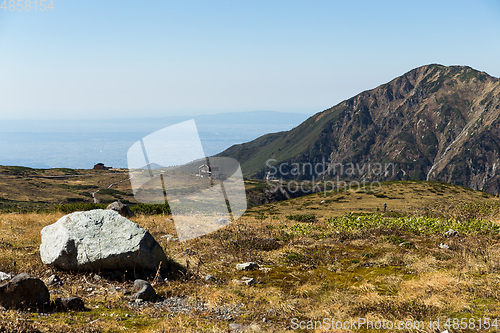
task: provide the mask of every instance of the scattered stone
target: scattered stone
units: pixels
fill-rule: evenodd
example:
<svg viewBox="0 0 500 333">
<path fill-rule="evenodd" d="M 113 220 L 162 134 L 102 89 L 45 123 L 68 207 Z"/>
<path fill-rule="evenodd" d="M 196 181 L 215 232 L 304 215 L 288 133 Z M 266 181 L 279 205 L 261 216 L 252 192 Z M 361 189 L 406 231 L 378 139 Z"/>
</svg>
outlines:
<svg viewBox="0 0 500 333">
<path fill-rule="evenodd" d="M 215 278 L 211 275 L 209 274 L 205 276 L 204 279 L 206 282 L 215 281 Z"/>
<path fill-rule="evenodd" d="M 449 229 L 448 231 L 444 233 L 444 237 L 458 237 L 459 235 L 460 234 L 456 231 L 452 229 Z"/>
<path fill-rule="evenodd" d="M 234 280 L 235 283 L 241 285 L 252 285 L 257 284 L 257 282 L 254 278 L 248 277 L 243 277 L 239 280 Z"/>
<path fill-rule="evenodd" d="M 84 270 L 89 271 L 122 270 L 136 271 L 145 270 L 156 271 L 161 262 L 166 263 L 167 259 L 161 247 L 149 232 L 112 210 L 98 210 L 77 212 L 64 216 L 55 223 L 42 229 L 40 252 L 42 262 L 47 265 L 53 265 L 57 268 L 65 270 Z"/>
<path fill-rule="evenodd" d="M 100 281 L 102 278 L 100 275 L 96 274 L 95 274 L 93 278 L 95 281 Z M 110 274 L 113 275 L 115 274 Z"/>
<path fill-rule="evenodd" d="M 62 294 L 63 292 L 63 291 L 55 289 L 51 290 L 48 292 L 51 294 Z"/>
<path fill-rule="evenodd" d="M 44 283 L 39 279 L 26 273 L 22 273 L 17 275 L 8 282 L 0 286 L 0 305 L 6 308 L 27 308 L 34 307 L 39 308 L 50 302 L 50 295 L 48 289 Z"/>
<path fill-rule="evenodd" d="M 85 310 L 85 308 L 84 303 L 82 299 L 78 297 L 70 297 L 66 298 L 58 298 L 54 300 L 54 304 L 57 310 L 60 311 L 81 311 Z"/>
<path fill-rule="evenodd" d="M 57 275 L 53 274 L 47 280 L 46 285 L 49 286 L 60 286 L 62 285 L 62 281 L 60 279 Z"/>
<path fill-rule="evenodd" d="M 447 244 L 443 243 L 442 242 L 439 246 L 440 249 L 450 249 L 450 248 Z"/>
<path fill-rule="evenodd" d="M 201 302 L 195 298 L 189 297 L 171 297 L 151 302 L 141 302 L 131 301 L 127 304 L 130 308 L 140 309 L 147 307 L 162 311 L 167 311 L 170 313 L 181 313 L 185 314 L 194 313 L 206 313 L 210 319 L 219 320 L 230 321 L 242 313 L 245 304 L 227 304 L 220 306 L 213 306 L 205 302 Z"/>
<path fill-rule="evenodd" d="M 0 282 L 12 279 L 12 275 L 7 273 L 1 272 L 0 270 Z"/>
<path fill-rule="evenodd" d="M 127 313 L 128 314 L 125 314 L 126 319 L 127 318 L 131 317 L 131 315 Z"/>
<path fill-rule="evenodd" d="M 226 225 L 230 223 L 231 221 L 229 219 L 223 218 L 216 218 L 214 222 L 216 223 L 214 224 L 225 225 Z"/>
<path fill-rule="evenodd" d="M 174 237 L 173 235 L 169 234 L 161 236 L 161 238 L 167 238 L 167 241 L 169 241 L 173 239 Z"/>
<path fill-rule="evenodd" d="M 135 294 L 131 297 L 137 300 L 153 300 L 157 298 L 157 295 L 155 291 L 151 285 L 147 281 L 139 279 L 138 279 L 134 281 L 134 287 L 133 292 L 135 292 Z"/>
<path fill-rule="evenodd" d="M 233 324 L 229 324 L 229 329 L 230 331 L 241 332 L 245 331 L 248 328 L 245 326 L 240 324 L 232 323 Z"/>
<path fill-rule="evenodd" d="M 241 263 L 236 265 L 236 269 L 239 270 L 246 270 L 246 271 L 250 270 L 254 270 L 259 268 L 259 266 L 257 263 L 253 262 L 248 262 L 246 263 Z"/>
<path fill-rule="evenodd" d="M 155 283 L 163 283 L 167 281 L 160 275 L 158 275 L 155 279 Z"/>
<path fill-rule="evenodd" d="M 197 255 L 197 252 L 189 248 L 187 249 L 182 253 L 185 255 L 189 256 L 193 256 Z"/>
<path fill-rule="evenodd" d="M 121 201 L 115 201 L 107 206 L 106 209 L 109 210 L 113 210 L 117 212 L 121 215 L 125 217 L 133 217 L 134 215 L 129 206 L 120 202 Z"/>
<path fill-rule="evenodd" d="M 323 200 L 319 203 L 323 204 L 327 201 Z"/>
</svg>

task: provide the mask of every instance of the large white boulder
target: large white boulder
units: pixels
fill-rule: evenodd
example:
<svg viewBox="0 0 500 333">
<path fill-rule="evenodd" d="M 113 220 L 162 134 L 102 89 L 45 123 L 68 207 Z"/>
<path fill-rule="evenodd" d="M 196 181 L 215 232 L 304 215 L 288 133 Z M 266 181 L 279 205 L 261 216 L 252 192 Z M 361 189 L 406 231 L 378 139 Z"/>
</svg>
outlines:
<svg viewBox="0 0 500 333">
<path fill-rule="evenodd" d="M 162 268 L 167 263 L 167 259 L 161 247 L 150 233 L 113 210 L 94 210 L 83 212 L 76 212 L 60 218 L 57 222 L 42 229 L 40 253 L 43 264 L 53 265 L 57 268 L 65 270 L 95 271 L 99 270 L 144 271 L 142 270 L 156 271 L 160 263 L 163 262 Z"/>
</svg>

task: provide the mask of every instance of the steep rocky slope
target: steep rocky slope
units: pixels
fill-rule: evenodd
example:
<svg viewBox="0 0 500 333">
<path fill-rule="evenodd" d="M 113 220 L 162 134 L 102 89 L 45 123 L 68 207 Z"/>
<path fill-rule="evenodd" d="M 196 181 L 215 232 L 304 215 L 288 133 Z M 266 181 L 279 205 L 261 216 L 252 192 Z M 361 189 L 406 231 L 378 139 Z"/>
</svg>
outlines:
<svg viewBox="0 0 500 333">
<path fill-rule="evenodd" d="M 265 135 L 251 142 L 233 146 L 219 155 L 239 159 L 245 176 L 263 178 L 268 171 L 277 178 L 309 179 L 313 177 L 367 180 L 439 180 L 497 194 L 500 190 L 499 174 L 500 156 L 500 80 L 487 74 L 465 66 L 445 66 L 433 64 L 419 67 L 374 89 L 363 92 L 324 111 L 316 114 L 297 127 L 289 131 Z M 325 173 L 323 165 L 328 165 Z"/>
</svg>

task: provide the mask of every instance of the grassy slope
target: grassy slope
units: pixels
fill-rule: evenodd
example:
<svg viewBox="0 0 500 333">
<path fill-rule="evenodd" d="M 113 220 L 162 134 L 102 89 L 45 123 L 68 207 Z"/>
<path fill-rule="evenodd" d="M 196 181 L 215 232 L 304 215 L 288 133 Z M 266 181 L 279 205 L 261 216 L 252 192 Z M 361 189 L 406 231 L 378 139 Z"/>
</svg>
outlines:
<svg viewBox="0 0 500 333">
<path fill-rule="evenodd" d="M 343 321 L 363 316 L 376 320 L 444 320 L 449 317 L 473 319 L 500 317 L 499 271 L 500 247 L 498 226 L 485 221 L 494 221 L 500 210 L 497 199 L 488 194 L 437 182 L 396 182 L 384 184 L 381 193 L 361 192 L 317 194 L 252 208 L 238 222 L 207 236 L 186 242 L 170 241 L 161 236 L 175 233 L 174 224 L 164 216 L 137 216 L 131 219 L 149 230 L 164 248 L 167 255 L 184 264 L 189 261 L 189 273 L 185 279 L 155 285 L 156 292 L 163 297 L 179 296 L 191 304 L 203 302 L 214 308 L 232 307 L 239 309 L 231 320 L 214 319 L 211 311 L 172 312 L 168 309 L 158 309 L 150 304 L 138 309 L 131 307 L 128 299 L 113 288 L 131 288 L 131 282 L 94 280 L 93 275 L 59 272 L 65 282 L 62 287 L 50 287 L 63 292 L 52 297 L 76 295 L 83 298 L 89 311 L 40 315 L 36 313 L 13 311 L 0 312 L 0 327 L 12 331 L 73 332 L 174 332 L 225 331 L 232 322 L 248 325 L 258 325 L 262 331 L 291 331 L 291 318 L 296 317 L 302 320 L 322 320 L 323 316 Z M 29 214 L 0 214 L 0 227 L 3 239 L 0 245 L 0 271 L 17 273 L 26 271 L 45 279 L 56 271 L 42 265 L 39 257 L 40 229 L 56 221 L 62 214 Z M 236 271 L 235 264 L 254 260 L 266 269 L 247 272 Z M 254 286 L 239 285 L 232 281 L 244 276 L 254 277 L 259 283 Z M 450 227 L 460 231 L 461 237 L 451 239 L 441 236 Z M 375 214 L 385 201 L 389 212 Z M 216 280 L 208 283 L 202 278 L 207 274 L 213 275 Z M 451 249 L 439 249 L 439 243 L 446 243 Z M 345 212 L 363 212 L 369 215 L 352 215 Z M 476 206 L 462 204 L 471 201 L 479 202 Z M 182 254 L 189 248 L 191 255 Z"/>
<path fill-rule="evenodd" d="M 287 132 L 283 132 L 270 134 L 260 137 L 249 143 L 235 145 L 223 152 L 224 156 L 230 156 L 242 162 L 242 170 L 245 175 L 253 176 L 259 171 L 265 167 L 268 159 L 274 159 L 278 161 L 286 161 L 304 152 L 308 151 L 313 147 L 321 133 L 326 128 L 326 124 L 340 114 L 343 108 L 338 108 L 331 112 L 326 111 L 311 117 L 299 126 Z"/>
<path fill-rule="evenodd" d="M 107 203 L 117 200 L 128 202 L 135 202 L 130 184 L 128 171 L 117 171 L 58 169 L 34 169 L 18 167 L 0 167 L 0 210 L 22 210 L 51 209 L 57 204 L 62 204 L 93 201 L 91 193 L 99 191 L 96 196 L 101 202 Z M 111 183 L 115 185 L 108 188 Z"/>
</svg>

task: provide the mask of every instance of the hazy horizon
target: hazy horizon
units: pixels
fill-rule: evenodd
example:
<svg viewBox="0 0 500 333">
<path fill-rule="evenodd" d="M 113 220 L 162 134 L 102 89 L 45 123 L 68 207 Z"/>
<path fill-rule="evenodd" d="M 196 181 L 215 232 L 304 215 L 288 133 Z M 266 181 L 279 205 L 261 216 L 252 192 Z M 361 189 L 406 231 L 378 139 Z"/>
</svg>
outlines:
<svg viewBox="0 0 500 333">
<path fill-rule="evenodd" d="M 212 2 L 194 1 L 186 2 L 153 0 L 139 4 L 130 1 L 110 2 L 90 0 L 84 1 L 54 1 L 54 9 L 45 11 L 0 10 L 0 98 L 0 119 L 72 119 L 133 118 L 207 114 L 261 110 L 312 114 L 328 108 L 365 90 L 371 89 L 419 66 L 435 63 L 446 65 L 467 65 L 496 77 L 500 77 L 500 2 L 492 0 L 466 1 L 421 1 L 417 3 L 396 1 L 320 1 L 312 2 L 292 1 Z"/>
</svg>

